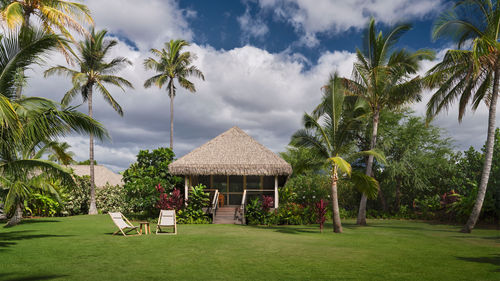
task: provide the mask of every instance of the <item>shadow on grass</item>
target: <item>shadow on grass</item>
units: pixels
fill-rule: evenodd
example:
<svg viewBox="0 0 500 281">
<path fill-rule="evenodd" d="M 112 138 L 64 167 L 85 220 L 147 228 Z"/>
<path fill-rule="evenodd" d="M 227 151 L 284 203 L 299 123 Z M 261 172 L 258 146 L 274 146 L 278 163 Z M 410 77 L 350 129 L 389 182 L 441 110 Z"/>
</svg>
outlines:
<svg viewBox="0 0 500 281">
<path fill-rule="evenodd" d="M 9 242 L 12 241 L 17 241 L 34 239 L 43 238 L 64 237 L 73 236 L 71 235 L 64 235 L 42 234 L 32 234 L 33 230 L 25 230 L 23 231 L 12 231 L 8 232 L 0 233 L 0 250 L 2 250 L 2 248 L 6 248 L 14 245 L 18 243 L 14 242 Z"/>
<path fill-rule="evenodd" d="M 8 274 L 0 275 L 0 280 L 7 281 L 19 281 L 24 280 L 22 281 L 41 280 L 51 280 L 66 277 L 68 277 L 68 275 L 63 275 L 47 274 L 27 275 L 20 275 L 12 273 L 6 273 Z M 13 275 L 17 276 L 19 277 L 14 277 Z"/>
<path fill-rule="evenodd" d="M 382 224 L 369 224 L 366 226 L 371 227 L 389 229 L 401 230 L 420 231 L 424 231 L 443 232 L 456 233 L 460 232 L 458 227 L 456 230 L 444 229 L 439 229 L 431 228 L 427 227 L 424 225 L 420 227 L 412 226 L 401 226 Z M 433 226 L 433 225 L 428 224 L 428 225 Z"/>
<path fill-rule="evenodd" d="M 480 263 L 486 263 L 494 265 L 499 267 L 493 272 L 500 272 L 500 254 L 495 255 L 486 257 L 455 257 L 458 259 L 464 261 Z"/>
<path fill-rule="evenodd" d="M 260 229 L 273 230 L 276 232 L 290 234 L 312 233 L 320 233 L 319 231 L 319 227 L 316 229 L 312 227 L 291 225 L 281 226 L 262 226 L 250 225 L 244 227 L 249 227 L 257 229 Z"/>
</svg>

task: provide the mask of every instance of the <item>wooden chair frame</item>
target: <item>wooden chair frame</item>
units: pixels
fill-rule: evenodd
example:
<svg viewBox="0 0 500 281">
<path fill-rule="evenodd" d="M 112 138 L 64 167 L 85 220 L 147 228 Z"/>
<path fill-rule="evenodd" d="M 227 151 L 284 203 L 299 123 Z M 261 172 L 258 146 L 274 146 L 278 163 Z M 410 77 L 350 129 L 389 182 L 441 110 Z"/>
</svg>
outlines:
<svg viewBox="0 0 500 281">
<path fill-rule="evenodd" d="M 176 218 L 176 214 L 175 210 L 160 210 L 159 218 L 158 221 L 156 229 L 156 234 L 172 235 L 176 235 L 177 233 Z M 166 211 L 173 211 L 173 225 L 160 225 L 161 221 L 162 213 L 163 212 Z M 162 227 L 173 227 L 173 232 L 161 232 L 164 231 L 160 228 Z"/>
<path fill-rule="evenodd" d="M 114 214 L 120 214 L 121 218 L 126 222 L 127 226 L 123 227 L 120 227 L 115 221 L 112 216 L 112 213 L 115 213 L 113 212 L 111 212 L 109 213 L 114 223 L 118 228 L 119 229 L 112 234 L 113 235 L 115 235 L 121 232 L 122 235 L 123 233 L 123 236 L 136 236 L 141 235 L 137 226 L 132 225 L 132 224 L 121 212 L 117 212 Z M 136 230 L 137 234 L 132 235 L 128 235 L 126 234 L 134 230 Z"/>
</svg>

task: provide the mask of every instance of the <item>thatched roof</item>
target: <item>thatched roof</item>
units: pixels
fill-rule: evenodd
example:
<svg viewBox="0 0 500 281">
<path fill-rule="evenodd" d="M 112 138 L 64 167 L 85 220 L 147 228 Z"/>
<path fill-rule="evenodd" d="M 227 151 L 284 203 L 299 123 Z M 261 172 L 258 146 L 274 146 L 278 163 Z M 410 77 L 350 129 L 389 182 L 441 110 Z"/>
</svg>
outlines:
<svg viewBox="0 0 500 281">
<path fill-rule="evenodd" d="M 235 126 L 177 160 L 169 165 L 169 172 L 176 175 L 268 175 L 272 176 L 277 175 L 290 175 L 292 171 L 291 165 L 267 148 L 251 137 L 239 128 Z"/>
<path fill-rule="evenodd" d="M 106 167 L 101 165 L 94 165 L 95 185 L 98 187 L 104 187 L 108 183 L 111 185 L 123 185 L 122 175 L 115 173 Z M 67 167 L 72 169 L 74 174 L 81 176 L 90 176 L 90 165 L 68 165 Z"/>
</svg>

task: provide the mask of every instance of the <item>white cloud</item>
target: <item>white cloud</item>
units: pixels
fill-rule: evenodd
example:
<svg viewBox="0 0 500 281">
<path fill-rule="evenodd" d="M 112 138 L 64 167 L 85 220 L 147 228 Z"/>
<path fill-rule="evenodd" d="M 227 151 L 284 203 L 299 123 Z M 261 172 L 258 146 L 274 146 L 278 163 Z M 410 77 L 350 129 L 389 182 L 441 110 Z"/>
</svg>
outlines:
<svg viewBox="0 0 500 281">
<path fill-rule="evenodd" d="M 199 92 L 191 94 L 179 88 L 175 101 L 175 131 L 174 148 L 179 157 L 235 125 L 239 126 L 262 143 L 276 152 L 284 150 L 292 133 L 300 128 L 302 113 L 311 111 L 321 98 L 320 88 L 334 70 L 344 76 L 350 76 L 355 55 L 346 51 L 323 52 L 315 62 L 309 61 L 301 55 L 287 50 L 280 53 L 273 53 L 251 46 L 246 46 L 229 50 L 217 50 L 210 46 L 193 44 L 189 49 L 199 56 L 194 63 L 205 73 L 206 81 L 192 78 Z M 154 18 L 154 12 L 149 23 L 136 22 L 144 29 L 128 30 L 126 36 L 141 45 L 140 50 L 134 50 L 121 41 L 113 50 L 111 56 L 125 56 L 134 63 L 119 74 L 132 82 L 136 88 L 125 93 L 110 85 L 109 91 L 123 107 L 125 116 L 121 117 L 98 96 L 94 101 L 94 116 L 104 124 L 111 134 L 112 141 L 96 142 L 96 160 L 118 171 L 127 168 L 141 149 L 152 149 L 162 146 L 168 146 L 169 134 L 169 102 L 165 89 L 144 89 L 142 85 L 154 73 L 145 71 L 142 65 L 143 60 L 149 56 L 146 46 L 153 44 L 157 47 L 167 34 L 178 34 L 182 29 L 187 34 L 192 34 L 187 23 L 186 15 L 172 24 L 163 26 L 157 34 L 149 31 L 158 27 L 156 20 L 163 24 L 168 20 Z M 486 133 L 486 109 L 482 106 L 475 115 L 468 114 L 459 127 L 454 109 L 448 114 L 439 115 L 434 123 L 445 128 L 457 141 L 457 146 L 461 149 L 471 145 L 478 147 L 484 142 Z M 43 78 L 43 69 L 36 68 L 31 73 L 30 85 L 26 90 L 26 95 L 39 95 L 59 101 L 72 84 L 66 77 Z M 78 160 L 88 159 L 88 137 L 75 135 L 64 139 L 71 144 Z M 98 24 L 116 33 L 120 26 L 131 25 L 138 19 L 115 15 L 115 20 L 104 21 L 97 19 Z M 103 7 L 91 7 L 95 15 L 101 17 L 107 13 L 109 3 L 118 4 L 117 0 L 102 2 Z M 119 1 L 123 10 L 134 11 L 129 6 L 137 7 L 132 1 Z M 65 64 L 64 58 L 54 56 L 49 64 Z M 425 101 L 414 106 L 418 114 L 424 114 Z M 177 3 L 170 1 L 162 2 L 156 1 L 152 5 L 173 5 Z M 428 62 L 423 71 L 432 66 L 435 62 Z M 181 11 L 170 11 L 175 15 L 183 15 Z M 98 5 L 96 0 L 86 2 Z M 80 109 L 86 113 L 86 104 Z M 81 103 L 78 98 L 74 104 Z"/>
<path fill-rule="evenodd" d="M 351 28 L 359 29 L 365 27 L 366 23 L 371 16 L 375 17 L 378 22 L 389 24 L 423 17 L 430 14 L 434 14 L 442 10 L 442 0 L 423 0 L 419 1 L 403 0 L 319 0 L 312 1 L 306 0 L 258 0 L 261 9 L 271 11 L 274 15 L 276 19 L 287 22 L 303 37 L 298 42 L 310 47 L 314 47 L 318 44 L 316 36 L 317 33 L 340 33 L 348 30 Z"/>
<path fill-rule="evenodd" d="M 259 18 L 253 18 L 250 14 L 249 8 L 247 7 L 244 14 L 237 18 L 239 24 L 242 31 L 242 40 L 247 43 L 251 37 L 263 39 L 267 33 L 268 35 L 269 29 L 265 23 Z"/>
<path fill-rule="evenodd" d="M 124 36 L 134 41 L 140 49 L 148 49 L 152 47 L 157 46 L 170 39 L 183 39 L 191 41 L 193 37 L 193 33 L 188 24 L 188 19 L 196 16 L 196 12 L 191 10 L 184 10 L 180 9 L 176 0 L 148 0 L 147 3 L 133 0 L 86 0 L 85 3 L 92 12 L 92 15 L 98 28 L 107 28 L 110 32 Z"/>
</svg>

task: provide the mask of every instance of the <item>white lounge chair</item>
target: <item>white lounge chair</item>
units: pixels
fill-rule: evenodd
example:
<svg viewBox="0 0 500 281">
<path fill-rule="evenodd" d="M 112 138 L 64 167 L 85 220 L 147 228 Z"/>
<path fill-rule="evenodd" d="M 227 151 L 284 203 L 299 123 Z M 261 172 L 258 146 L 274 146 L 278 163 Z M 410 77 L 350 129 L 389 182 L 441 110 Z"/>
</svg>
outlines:
<svg viewBox="0 0 500 281">
<path fill-rule="evenodd" d="M 120 230 L 118 230 L 112 234 L 114 235 L 120 232 L 125 236 L 131 231 L 135 230 L 137 231 L 137 235 L 141 235 L 139 232 L 138 227 L 131 224 L 129 220 L 120 212 L 108 212 L 111 217 L 113 221 L 118 228 Z"/>
<path fill-rule="evenodd" d="M 156 230 L 156 234 L 177 234 L 176 221 L 176 217 L 175 210 L 161 210 L 160 213 Z M 162 227 L 173 227 L 173 232 L 162 232 L 161 226 Z"/>
</svg>

